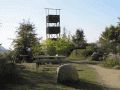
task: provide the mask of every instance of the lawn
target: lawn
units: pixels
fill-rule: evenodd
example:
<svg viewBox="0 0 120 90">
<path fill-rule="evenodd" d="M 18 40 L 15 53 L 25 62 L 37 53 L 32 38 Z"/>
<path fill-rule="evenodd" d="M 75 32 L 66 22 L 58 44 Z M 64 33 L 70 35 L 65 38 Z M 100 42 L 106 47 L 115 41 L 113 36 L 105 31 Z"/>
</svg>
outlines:
<svg viewBox="0 0 120 90">
<path fill-rule="evenodd" d="M 91 68 L 84 64 L 85 65 L 81 64 L 74 64 L 74 65 L 78 71 L 79 77 L 80 78 L 79 82 L 73 83 L 68 83 L 65 85 L 64 85 L 57 83 L 56 78 L 57 78 L 56 75 L 56 68 L 60 65 L 53 65 L 49 64 L 45 65 L 40 65 L 39 68 L 36 69 L 36 65 L 34 63 L 28 64 L 29 63 L 25 63 L 21 64 L 18 64 L 18 68 L 22 68 L 20 70 L 21 76 L 24 78 L 22 79 L 20 84 L 13 85 L 11 84 L 12 85 L 7 85 L 8 88 L 9 86 L 9 90 L 76 90 L 74 89 L 83 90 L 103 90 L 103 86 L 99 85 L 97 82 L 97 75 L 94 69 Z"/>
</svg>

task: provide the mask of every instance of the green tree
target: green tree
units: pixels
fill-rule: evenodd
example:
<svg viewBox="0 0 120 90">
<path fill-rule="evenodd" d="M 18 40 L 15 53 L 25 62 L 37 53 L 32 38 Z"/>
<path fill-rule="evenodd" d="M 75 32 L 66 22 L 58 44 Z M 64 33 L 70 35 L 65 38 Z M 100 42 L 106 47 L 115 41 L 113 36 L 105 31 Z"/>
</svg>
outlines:
<svg viewBox="0 0 120 90">
<path fill-rule="evenodd" d="M 43 42 L 43 48 L 45 53 L 46 51 L 46 54 L 51 55 L 57 55 L 55 54 L 62 55 L 69 55 L 72 49 L 73 49 L 73 45 L 72 42 L 69 41 L 69 40 L 62 38 L 57 39 L 56 41 L 54 40 L 48 39 Z"/>
<path fill-rule="evenodd" d="M 105 31 L 103 32 L 102 33 L 100 38 L 100 42 L 102 42 L 103 43 L 113 41 L 111 40 L 117 41 L 118 37 L 118 31 L 116 27 L 111 25 L 110 27 L 106 27 Z"/>
<path fill-rule="evenodd" d="M 36 45 L 32 47 L 34 56 L 40 55 L 44 55 L 45 54 L 42 47 L 43 47 L 41 43 L 37 44 Z"/>
<path fill-rule="evenodd" d="M 72 40 L 76 48 L 79 48 L 85 46 L 85 42 L 86 43 L 84 36 L 85 38 L 84 33 L 82 29 L 78 29 L 77 28 L 76 33 L 72 38 Z"/>
<path fill-rule="evenodd" d="M 110 26 L 105 28 L 105 29 L 104 33 L 103 31 L 99 40 L 100 44 L 101 42 L 102 48 L 103 48 L 108 52 L 109 52 L 113 51 L 111 52 L 115 53 L 119 52 L 120 47 L 119 43 L 120 45 L 120 24 L 119 22 L 117 26 L 110 25 L 112 26 Z"/>
<path fill-rule="evenodd" d="M 68 56 L 70 54 L 74 47 L 72 43 L 69 39 L 61 38 L 62 39 L 58 39 L 56 43 L 56 50 L 57 54 L 64 55 Z"/>
<path fill-rule="evenodd" d="M 35 26 L 31 23 L 28 21 L 26 22 L 20 23 L 20 25 L 17 31 L 18 34 L 16 38 L 13 43 L 14 43 L 14 49 L 16 53 L 16 57 L 17 56 L 22 59 L 24 57 L 19 57 L 22 56 L 26 56 L 27 59 L 31 59 L 33 55 L 33 47 L 37 44 L 39 43 L 35 33 Z"/>
<path fill-rule="evenodd" d="M 72 41 L 76 50 L 76 56 L 77 54 L 77 49 L 86 48 L 86 42 L 84 36 L 85 38 L 84 33 L 82 29 L 77 29 L 75 34 L 72 38 Z"/>
<path fill-rule="evenodd" d="M 43 52 L 44 50 L 45 54 L 50 55 L 55 55 L 56 53 L 56 47 L 55 49 L 56 44 L 55 46 L 56 42 L 55 44 L 56 41 L 50 39 L 46 39 L 43 43 L 42 46 L 43 44 Z"/>
</svg>

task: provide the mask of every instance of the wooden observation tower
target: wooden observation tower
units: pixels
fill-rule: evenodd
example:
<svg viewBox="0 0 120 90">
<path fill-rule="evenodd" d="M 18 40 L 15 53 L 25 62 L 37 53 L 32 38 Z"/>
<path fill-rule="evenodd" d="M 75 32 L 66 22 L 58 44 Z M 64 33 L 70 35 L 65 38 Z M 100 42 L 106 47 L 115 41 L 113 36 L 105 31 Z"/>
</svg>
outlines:
<svg viewBox="0 0 120 90">
<path fill-rule="evenodd" d="M 59 9 L 45 8 L 46 14 L 46 38 L 47 38 L 54 40 L 58 40 L 56 39 L 60 38 L 60 9 Z"/>
</svg>

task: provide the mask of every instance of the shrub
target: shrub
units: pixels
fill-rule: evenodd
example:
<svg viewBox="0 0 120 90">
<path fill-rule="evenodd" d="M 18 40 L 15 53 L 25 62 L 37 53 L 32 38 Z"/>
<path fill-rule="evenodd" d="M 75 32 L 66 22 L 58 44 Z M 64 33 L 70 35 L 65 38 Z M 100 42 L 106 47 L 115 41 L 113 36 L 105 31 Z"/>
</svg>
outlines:
<svg viewBox="0 0 120 90">
<path fill-rule="evenodd" d="M 87 57 L 91 56 L 94 51 L 87 49 L 85 50 L 83 50 L 82 54 L 83 56 Z"/>
<path fill-rule="evenodd" d="M 43 42 L 43 50 L 46 54 L 51 55 L 57 55 L 55 54 L 67 56 L 70 55 L 71 51 L 73 50 L 74 46 L 71 41 L 61 38 L 61 39 L 54 40 L 48 39 Z"/>
<path fill-rule="evenodd" d="M 107 60 L 103 61 L 103 65 L 106 67 L 113 67 L 117 65 L 120 65 L 120 63 L 119 59 L 115 58 L 117 59 L 105 59 Z"/>
</svg>

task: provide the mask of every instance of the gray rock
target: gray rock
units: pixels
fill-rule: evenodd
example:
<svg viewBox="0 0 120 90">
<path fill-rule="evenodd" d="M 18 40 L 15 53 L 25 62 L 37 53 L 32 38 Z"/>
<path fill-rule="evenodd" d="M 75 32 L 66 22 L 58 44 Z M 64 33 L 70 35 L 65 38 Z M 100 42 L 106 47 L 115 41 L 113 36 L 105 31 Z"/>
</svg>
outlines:
<svg viewBox="0 0 120 90">
<path fill-rule="evenodd" d="M 120 69 L 120 66 L 118 65 L 117 65 L 112 68 L 114 69 Z"/>
<path fill-rule="evenodd" d="M 74 82 L 78 81 L 79 79 L 79 77 L 76 69 L 73 65 L 69 64 L 65 64 L 60 66 L 57 68 L 57 82 L 61 83 Z"/>
</svg>

